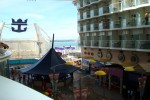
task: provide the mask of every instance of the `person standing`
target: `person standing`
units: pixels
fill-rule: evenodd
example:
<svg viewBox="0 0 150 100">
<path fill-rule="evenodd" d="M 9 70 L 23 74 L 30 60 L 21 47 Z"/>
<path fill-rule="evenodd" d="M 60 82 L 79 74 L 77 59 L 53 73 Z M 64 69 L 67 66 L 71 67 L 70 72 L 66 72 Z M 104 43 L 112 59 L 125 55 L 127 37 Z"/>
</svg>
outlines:
<svg viewBox="0 0 150 100">
<path fill-rule="evenodd" d="M 20 73 L 19 72 L 18 77 L 19 83 L 21 83 L 21 81 L 22 77 Z"/>
</svg>

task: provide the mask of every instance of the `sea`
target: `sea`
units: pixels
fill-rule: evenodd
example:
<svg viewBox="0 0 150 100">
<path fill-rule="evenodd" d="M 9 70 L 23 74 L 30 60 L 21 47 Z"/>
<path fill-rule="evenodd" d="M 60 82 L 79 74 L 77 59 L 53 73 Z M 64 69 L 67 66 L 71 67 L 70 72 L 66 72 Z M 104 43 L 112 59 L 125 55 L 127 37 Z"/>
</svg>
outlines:
<svg viewBox="0 0 150 100">
<path fill-rule="evenodd" d="M 55 41 L 54 43 L 54 47 L 65 47 L 63 46 L 69 47 L 67 46 L 79 47 L 78 44 L 78 42 L 76 41 L 67 41 L 59 42 Z"/>
</svg>

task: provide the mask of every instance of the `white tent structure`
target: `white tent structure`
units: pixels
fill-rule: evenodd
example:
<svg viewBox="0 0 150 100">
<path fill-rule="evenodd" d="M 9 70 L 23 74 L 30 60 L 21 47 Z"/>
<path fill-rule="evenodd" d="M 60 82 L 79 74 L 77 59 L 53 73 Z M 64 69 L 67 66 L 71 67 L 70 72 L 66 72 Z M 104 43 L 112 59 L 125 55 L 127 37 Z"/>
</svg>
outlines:
<svg viewBox="0 0 150 100">
<path fill-rule="evenodd" d="M 29 24 L 27 29 L 27 31 L 21 33 L 15 32 L 14 32 L 10 29 L 11 27 L 3 22 L 1 22 L 0 25 L 0 41 L 4 42 L 5 43 L 9 46 L 9 51 L 10 49 L 13 53 L 10 58 L 13 59 L 19 59 L 24 58 L 28 59 L 33 58 L 39 58 L 43 56 L 50 48 L 50 40 L 51 40 L 49 36 L 47 34 L 37 23 Z"/>
<path fill-rule="evenodd" d="M 1 88 L 0 93 L 0 100 L 54 100 L 50 98 L 45 95 L 38 92 L 28 87 L 17 82 L 10 79 L 8 79 L 4 77 L 0 76 L 0 90 Z"/>
</svg>

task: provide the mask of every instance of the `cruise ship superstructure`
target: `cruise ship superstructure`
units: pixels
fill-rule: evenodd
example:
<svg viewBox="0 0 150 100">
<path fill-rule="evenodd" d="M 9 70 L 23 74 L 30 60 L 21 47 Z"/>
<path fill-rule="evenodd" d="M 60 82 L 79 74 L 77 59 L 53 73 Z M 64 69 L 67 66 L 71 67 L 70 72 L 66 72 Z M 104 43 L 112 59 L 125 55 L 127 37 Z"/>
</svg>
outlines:
<svg viewBox="0 0 150 100">
<path fill-rule="evenodd" d="M 77 0 L 78 18 L 78 32 L 80 36 L 80 42 L 82 49 L 82 55 L 87 57 L 88 56 L 92 57 L 97 60 L 106 59 L 111 62 L 120 63 L 120 64 L 125 63 L 131 64 L 145 63 L 149 63 L 150 61 L 150 0 Z"/>
</svg>

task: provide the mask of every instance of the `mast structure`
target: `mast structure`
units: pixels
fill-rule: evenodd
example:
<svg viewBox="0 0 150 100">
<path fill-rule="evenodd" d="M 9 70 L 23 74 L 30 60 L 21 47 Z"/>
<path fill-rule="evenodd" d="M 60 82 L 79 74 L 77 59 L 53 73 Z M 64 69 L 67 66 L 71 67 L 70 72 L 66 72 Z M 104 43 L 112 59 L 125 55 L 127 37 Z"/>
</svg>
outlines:
<svg viewBox="0 0 150 100">
<path fill-rule="evenodd" d="M 1 36 L 3 28 L 5 24 L 5 22 L 2 22 L 2 25 L 0 27 L 0 42 L 2 40 Z"/>
</svg>

